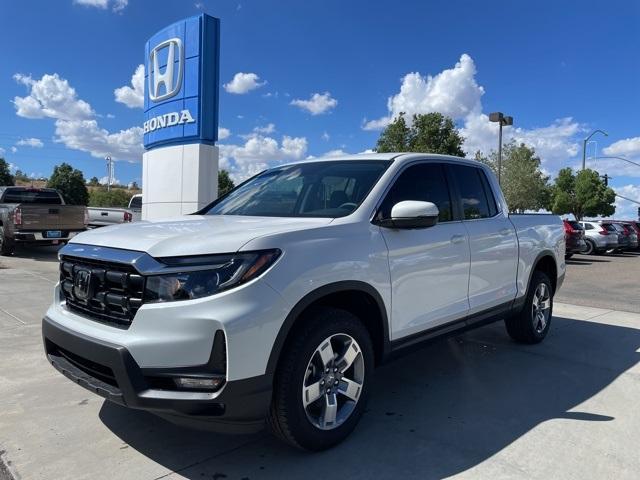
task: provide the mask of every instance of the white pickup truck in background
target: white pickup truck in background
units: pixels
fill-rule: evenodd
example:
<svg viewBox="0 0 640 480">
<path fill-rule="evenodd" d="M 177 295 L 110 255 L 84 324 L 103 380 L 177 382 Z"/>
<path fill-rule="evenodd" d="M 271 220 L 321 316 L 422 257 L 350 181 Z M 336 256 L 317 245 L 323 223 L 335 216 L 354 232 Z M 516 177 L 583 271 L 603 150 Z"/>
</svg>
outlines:
<svg viewBox="0 0 640 480">
<path fill-rule="evenodd" d="M 81 234 L 60 251 L 60 282 L 42 324 L 46 355 L 53 366 L 80 385 L 120 405 L 151 411 L 176 422 L 220 430 L 254 431 L 268 424 L 276 435 L 298 448 L 324 450 L 341 441 L 356 427 L 371 392 L 374 368 L 423 341 L 504 319 L 508 334 L 517 342 L 535 344 L 545 339 L 552 321 L 553 299 L 565 276 L 565 240 L 562 220 L 554 215 L 511 215 L 492 171 L 478 162 L 450 156 L 388 153 L 318 159 L 272 168 L 243 183 L 196 214 L 176 218 L 120 225 Z"/>
<path fill-rule="evenodd" d="M 129 204 L 127 208 L 114 208 L 92 207 L 88 207 L 89 219 L 89 228 L 94 228 L 118 224 L 135 222 L 141 220 L 142 200 L 142 194 L 136 194 L 131 197 Z"/>
</svg>

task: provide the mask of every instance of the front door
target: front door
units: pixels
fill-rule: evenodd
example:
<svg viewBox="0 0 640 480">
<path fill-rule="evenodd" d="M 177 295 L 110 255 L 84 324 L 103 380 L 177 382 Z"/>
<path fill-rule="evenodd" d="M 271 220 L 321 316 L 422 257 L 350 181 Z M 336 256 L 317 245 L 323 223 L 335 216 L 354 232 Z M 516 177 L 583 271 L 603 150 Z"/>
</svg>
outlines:
<svg viewBox="0 0 640 480">
<path fill-rule="evenodd" d="M 456 218 L 446 175 L 442 163 L 422 162 L 410 165 L 401 173 L 385 197 L 378 214 L 388 219 L 392 206 L 399 202 L 407 200 L 430 201 L 439 208 L 439 221 L 435 226 L 421 229 L 403 229 L 381 228 L 388 250 L 392 292 L 392 329 L 391 336 L 394 340 L 464 318 L 469 308 L 467 295 L 470 264 L 468 236 L 462 221 Z"/>
</svg>

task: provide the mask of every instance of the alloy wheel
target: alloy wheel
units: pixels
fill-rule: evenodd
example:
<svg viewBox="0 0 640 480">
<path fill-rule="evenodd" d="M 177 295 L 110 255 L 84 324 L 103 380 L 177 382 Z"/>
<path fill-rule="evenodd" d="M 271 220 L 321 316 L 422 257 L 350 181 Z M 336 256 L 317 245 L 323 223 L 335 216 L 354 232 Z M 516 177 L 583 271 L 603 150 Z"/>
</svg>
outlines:
<svg viewBox="0 0 640 480">
<path fill-rule="evenodd" d="M 551 299 L 550 290 L 546 283 L 540 283 L 537 287 L 534 294 L 532 304 L 532 320 L 535 331 L 539 334 L 543 332 L 548 324 L 551 311 Z"/>
<path fill-rule="evenodd" d="M 302 387 L 302 401 L 308 420 L 316 427 L 322 430 L 332 430 L 343 424 L 353 412 L 358 402 L 363 389 L 365 366 L 363 355 L 360 347 L 354 338 L 349 335 L 340 333 L 326 338 L 316 349 L 308 363 Z"/>
</svg>

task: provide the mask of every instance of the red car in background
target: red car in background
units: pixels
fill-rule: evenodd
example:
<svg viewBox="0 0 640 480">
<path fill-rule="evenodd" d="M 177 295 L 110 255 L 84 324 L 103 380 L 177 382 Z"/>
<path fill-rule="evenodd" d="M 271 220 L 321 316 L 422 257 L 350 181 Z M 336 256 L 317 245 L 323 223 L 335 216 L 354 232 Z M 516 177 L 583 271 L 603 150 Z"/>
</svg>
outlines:
<svg viewBox="0 0 640 480">
<path fill-rule="evenodd" d="M 579 222 L 571 220 L 563 220 L 565 233 L 565 240 L 566 246 L 565 255 L 565 259 L 569 259 L 575 253 L 579 253 L 586 248 L 586 243 L 584 239 L 584 229 Z"/>
</svg>

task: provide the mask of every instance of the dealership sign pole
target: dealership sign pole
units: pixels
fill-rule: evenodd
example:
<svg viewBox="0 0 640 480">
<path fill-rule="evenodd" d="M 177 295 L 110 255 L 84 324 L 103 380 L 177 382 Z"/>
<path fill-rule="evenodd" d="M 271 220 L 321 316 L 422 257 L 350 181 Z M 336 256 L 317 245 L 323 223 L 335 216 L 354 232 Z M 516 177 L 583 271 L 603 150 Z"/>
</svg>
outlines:
<svg viewBox="0 0 640 480">
<path fill-rule="evenodd" d="M 165 28 L 150 38 L 145 47 L 145 85 L 144 108 L 143 200 L 142 219 L 150 219 L 183 215 L 195 212 L 215 199 L 217 195 L 218 149 L 215 145 L 218 131 L 220 21 L 216 18 L 202 14 L 175 23 Z"/>
</svg>

